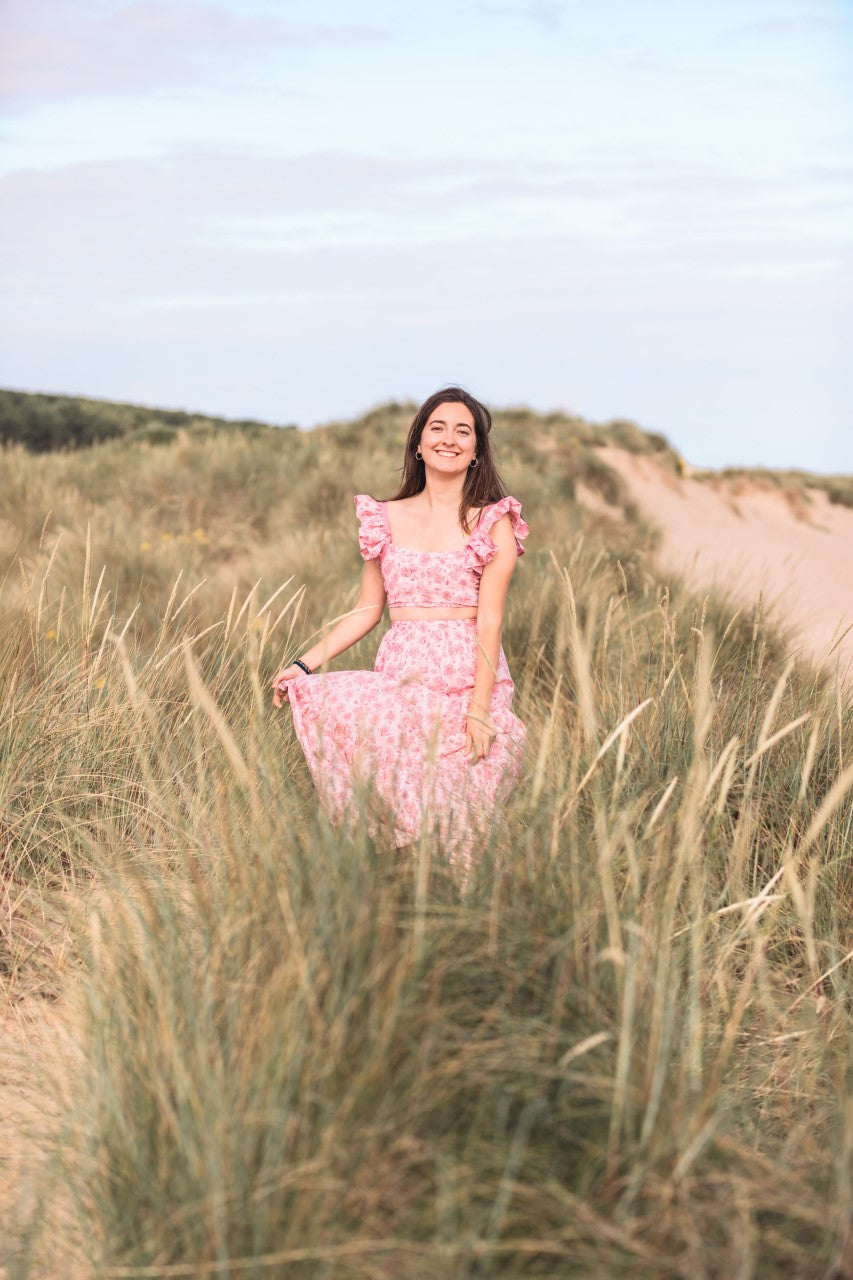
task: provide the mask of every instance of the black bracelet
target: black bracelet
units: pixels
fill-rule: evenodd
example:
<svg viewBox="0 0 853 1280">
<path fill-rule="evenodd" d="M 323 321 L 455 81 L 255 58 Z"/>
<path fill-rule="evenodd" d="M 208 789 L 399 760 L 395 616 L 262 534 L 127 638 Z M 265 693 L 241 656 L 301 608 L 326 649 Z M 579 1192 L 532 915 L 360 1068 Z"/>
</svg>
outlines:
<svg viewBox="0 0 853 1280">
<path fill-rule="evenodd" d="M 303 662 L 299 659 L 294 659 L 294 665 L 296 665 L 300 668 L 307 674 L 313 674 L 312 670 Z"/>
</svg>

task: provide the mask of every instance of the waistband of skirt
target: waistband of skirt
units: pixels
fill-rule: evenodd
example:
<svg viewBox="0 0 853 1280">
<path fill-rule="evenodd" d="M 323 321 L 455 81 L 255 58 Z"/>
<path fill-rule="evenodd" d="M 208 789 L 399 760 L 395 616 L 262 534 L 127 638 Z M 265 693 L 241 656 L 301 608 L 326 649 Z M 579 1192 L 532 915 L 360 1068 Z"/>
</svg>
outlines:
<svg viewBox="0 0 853 1280">
<path fill-rule="evenodd" d="M 390 627 L 411 627 L 449 625 L 476 626 L 477 621 L 476 617 L 470 618 L 454 617 L 456 618 L 431 618 L 391 620 Z"/>
</svg>

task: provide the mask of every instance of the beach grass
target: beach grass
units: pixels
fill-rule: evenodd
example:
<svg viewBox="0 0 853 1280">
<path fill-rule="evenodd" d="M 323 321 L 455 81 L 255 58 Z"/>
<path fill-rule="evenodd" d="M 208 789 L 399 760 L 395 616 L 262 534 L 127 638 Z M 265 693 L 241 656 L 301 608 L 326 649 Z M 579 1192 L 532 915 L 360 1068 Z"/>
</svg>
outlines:
<svg viewBox="0 0 853 1280">
<path fill-rule="evenodd" d="M 71 455 L 0 454 L 0 533 L 6 557 L 0 608 L 2 1094 L 6 1109 L 0 1178 L 0 1253 L 9 1280 L 43 1277 L 522 1277 L 835 1278 L 853 1273 L 851 1042 L 853 742 L 850 695 L 821 670 L 787 660 L 784 635 L 754 610 L 656 579 L 648 530 L 586 513 L 572 501 L 573 482 L 613 483 L 559 425 L 520 414 L 496 429 L 500 462 L 533 530 L 511 588 L 504 642 L 530 744 L 523 783 L 500 815 L 467 884 L 428 837 L 402 857 L 360 828 L 334 831 L 322 816 L 287 713 L 270 708 L 270 676 L 352 603 L 359 573 L 352 492 L 390 493 L 408 412 L 401 406 L 309 435 L 181 434 L 167 443 L 113 440 Z M 370 666 L 380 636 L 376 631 L 333 665 Z"/>
</svg>

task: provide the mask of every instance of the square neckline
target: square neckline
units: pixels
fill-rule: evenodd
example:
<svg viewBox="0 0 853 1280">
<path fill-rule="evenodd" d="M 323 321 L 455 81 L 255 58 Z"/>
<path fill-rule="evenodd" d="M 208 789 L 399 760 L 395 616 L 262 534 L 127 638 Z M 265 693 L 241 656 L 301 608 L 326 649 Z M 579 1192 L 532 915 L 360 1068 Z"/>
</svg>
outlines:
<svg viewBox="0 0 853 1280">
<path fill-rule="evenodd" d="M 481 510 L 476 525 L 461 549 L 452 551 L 432 551 L 413 548 L 408 548 L 400 546 L 393 541 L 388 514 L 388 499 L 381 503 L 386 531 L 388 535 L 388 548 L 413 554 L 426 555 L 461 555 L 466 551 L 471 540 L 479 528 L 485 512 L 490 504 L 486 504 Z"/>
</svg>

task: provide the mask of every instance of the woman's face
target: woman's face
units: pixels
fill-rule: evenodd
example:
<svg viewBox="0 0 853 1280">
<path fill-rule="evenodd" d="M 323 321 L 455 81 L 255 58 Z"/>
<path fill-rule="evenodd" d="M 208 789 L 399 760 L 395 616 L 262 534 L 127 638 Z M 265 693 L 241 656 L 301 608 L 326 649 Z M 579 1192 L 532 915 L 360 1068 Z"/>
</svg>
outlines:
<svg viewBox="0 0 853 1280">
<path fill-rule="evenodd" d="M 448 402 L 437 405 L 424 427 L 418 444 L 426 467 L 432 467 L 441 474 L 452 475 L 466 471 L 476 453 L 476 437 L 473 413 L 464 404 L 456 402 Z"/>
</svg>

